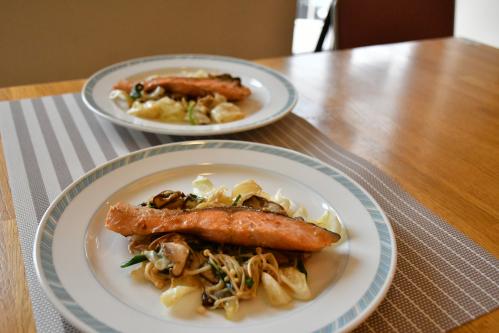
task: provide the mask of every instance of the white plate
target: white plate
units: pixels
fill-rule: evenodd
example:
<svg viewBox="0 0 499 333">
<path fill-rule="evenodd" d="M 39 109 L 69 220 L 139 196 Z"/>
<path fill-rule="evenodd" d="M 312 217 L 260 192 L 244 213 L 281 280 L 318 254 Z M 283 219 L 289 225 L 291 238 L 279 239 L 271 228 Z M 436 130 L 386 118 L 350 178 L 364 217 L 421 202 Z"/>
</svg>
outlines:
<svg viewBox="0 0 499 333">
<path fill-rule="evenodd" d="M 170 56 L 158 56 L 135 59 L 113 65 L 103 69 L 93 75 L 86 83 L 82 91 L 82 99 L 88 107 L 99 115 L 117 124 L 143 131 L 164 134 L 197 136 L 233 133 L 257 128 L 271 123 L 281 118 L 291 111 L 297 100 L 297 92 L 291 83 L 283 76 L 275 71 L 261 65 L 235 58 L 206 55 L 174 55 Z M 249 98 L 237 104 L 248 114 L 244 119 L 228 123 L 198 126 L 187 124 L 172 124 L 143 119 L 129 115 L 115 105 L 108 97 L 114 83 L 124 79 L 135 79 L 144 78 L 155 73 L 162 74 L 169 74 L 198 69 L 216 73 L 227 73 L 241 78 L 242 83 L 251 89 L 252 93 Z"/>
<path fill-rule="evenodd" d="M 93 170 L 69 186 L 50 206 L 39 225 L 34 246 L 35 267 L 42 286 L 55 307 L 77 327 L 86 331 L 165 332 L 231 332 L 236 329 L 240 332 L 302 332 L 322 329 L 326 332 L 350 330 L 364 320 L 377 306 L 388 290 L 395 270 L 396 247 L 390 224 L 378 205 L 358 184 L 340 172 L 320 161 L 296 152 L 272 146 L 236 141 L 191 141 L 160 146 L 142 150 L 114 160 Z M 211 311 L 205 315 L 198 314 L 189 302 L 200 300 L 194 295 L 172 310 L 163 307 L 159 300 L 160 291 L 147 284 L 133 283 L 128 270 L 118 266 L 128 258 L 127 239 L 104 228 L 103 223 L 108 203 L 119 201 L 138 203 L 163 189 L 191 190 L 191 181 L 199 174 L 209 175 L 215 184 L 231 186 L 242 180 L 250 178 L 257 180 L 267 192 L 272 193 L 281 188 L 286 195 L 307 208 L 311 217 L 319 217 L 326 208 L 335 211 L 346 228 L 348 236 L 340 245 L 315 254 L 307 262 L 310 286 L 316 298 L 308 302 L 295 301 L 291 307 L 283 309 L 273 308 L 267 305 L 263 297 L 241 303 L 239 321 L 229 321 L 224 318 L 223 311 Z"/>
</svg>

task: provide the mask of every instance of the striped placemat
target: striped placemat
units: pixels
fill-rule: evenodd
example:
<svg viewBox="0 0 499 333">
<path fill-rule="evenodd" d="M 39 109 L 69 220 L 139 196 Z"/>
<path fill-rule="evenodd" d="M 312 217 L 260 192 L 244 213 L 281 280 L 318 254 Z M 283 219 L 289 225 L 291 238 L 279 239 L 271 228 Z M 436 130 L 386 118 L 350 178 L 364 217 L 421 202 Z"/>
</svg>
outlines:
<svg viewBox="0 0 499 333">
<path fill-rule="evenodd" d="M 386 298 L 370 318 L 355 331 L 361 332 L 376 331 L 425 332 L 446 331 L 493 310 L 499 306 L 499 261 L 465 236 L 426 209 L 379 170 L 367 162 L 347 152 L 332 142 L 304 120 L 295 115 L 289 115 L 279 122 L 261 129 L 222 137 L 226 139 L 244 140 L 276 145 L 296 150 L 320 159 L 347 174 L 359 183 L 376 199 L 391 221 L 396 237 L 398 249 L 398 264 L 395 278 Z M 193 139 L 186 137 L 174 137 L 137 132 L 113 125 L 85 109 L 79 94 L 64 95 L 0 103 L 0 126 L 18 226 L 21 245 L 26 267 L 26 273 L 37 327 L 40 332 L 72 332 L 77 331 L 61 317 L 45 296 L 36 278 L 32 258 L 33 241 L 38 222 L 51 201 L 75 179 L 101 163 L 139 149 L 165 143 Z M 302 99 L 296 109 L 315 107 Z"/>
</svg>

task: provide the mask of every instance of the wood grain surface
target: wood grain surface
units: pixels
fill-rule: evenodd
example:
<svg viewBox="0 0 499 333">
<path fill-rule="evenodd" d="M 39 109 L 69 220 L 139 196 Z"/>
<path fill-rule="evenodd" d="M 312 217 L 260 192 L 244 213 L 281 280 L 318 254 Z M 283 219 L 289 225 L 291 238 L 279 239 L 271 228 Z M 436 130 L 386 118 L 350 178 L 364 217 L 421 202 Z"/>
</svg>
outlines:
<svg viewBox="0 0 499 333">
<path fill-rule="evenodd" d="M 499 141 L 499 49 L 452 38 L 362 48 L 351 50 L 261 60 L 256 61 L 282 72 L 296 85 L 305 106 L 295 113 L 303 117 L 345 149 L 371 162 L 397 181 L 407 191 L 431 210 L 497 257 L 499 256 Z M 30 332 L 35 330 L 27 289 L 3 153 L 0 149 L 0 332 Z M 28 98 L 79 91 L 85 80 L 72 81 L 0 89 L 0 100 Z M 455 329 L 454 332 L 499 332 L 499 309 Z"/>
</svg>

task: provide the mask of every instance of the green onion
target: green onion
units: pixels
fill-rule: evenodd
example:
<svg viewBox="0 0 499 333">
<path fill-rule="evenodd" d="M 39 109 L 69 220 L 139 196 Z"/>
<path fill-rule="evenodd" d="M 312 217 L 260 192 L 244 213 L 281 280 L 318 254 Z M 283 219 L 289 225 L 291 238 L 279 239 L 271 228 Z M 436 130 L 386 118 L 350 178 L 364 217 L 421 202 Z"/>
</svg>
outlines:
<svg viewBox="0 0 499 333">
<path fill-rule="evenodd" d="M 232 206 L 237 206 L 238 203 L 241 197 L 241 194 L 238 194 L 236 198 L 234 200 L 232 204 Z"/>
<path fill-rule="evenodd" d="M 189 122 L 191 125 L 195 125 L 197 124 L 196 120 L 194 116 L 194 108 L 195 104 L 192 100 L 191 102 L 189 102 L 187 109 L 187 113 Z"/>
<path fill-rule="evenodd" d="M 122 264 L 120 267 L 123 268 L 134 265 L 141 262 L 148 260 L 146 256 L 142 254 L 138 254 L 140 255 L 137 255 L 132 258 L 127 262 Z"/>
<path fill-rule="evenodd" d="M 252 287 L 254 283 L 254 280 L 250 277 L 246 277 L 245 282 L 245 283 L 249 288 L 253 288 Z"/>
<path fill-rule="evenodd" d="M 297 262 L 297 269 L 304 274 L 305 274 L 306 277 L 308 277 L 308 274 L 303 262 L 303 261 L 300 257 Z"/>
</svg>

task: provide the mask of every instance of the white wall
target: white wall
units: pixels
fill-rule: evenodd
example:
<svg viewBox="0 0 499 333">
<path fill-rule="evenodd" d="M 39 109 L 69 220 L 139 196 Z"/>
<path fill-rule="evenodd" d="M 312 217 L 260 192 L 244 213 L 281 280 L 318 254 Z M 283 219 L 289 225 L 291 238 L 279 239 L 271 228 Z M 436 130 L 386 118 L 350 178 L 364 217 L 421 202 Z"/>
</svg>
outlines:
<svg viewBox="0 0 499 333">
<path fill-rule="evenodd" d="M 473 40 L 499 48 L 499 0 L 456 0 L 455 26 L 454 31 L 455 36 L 467 38 Z"/>
</svg>

